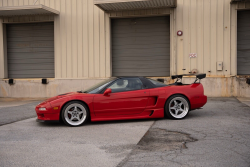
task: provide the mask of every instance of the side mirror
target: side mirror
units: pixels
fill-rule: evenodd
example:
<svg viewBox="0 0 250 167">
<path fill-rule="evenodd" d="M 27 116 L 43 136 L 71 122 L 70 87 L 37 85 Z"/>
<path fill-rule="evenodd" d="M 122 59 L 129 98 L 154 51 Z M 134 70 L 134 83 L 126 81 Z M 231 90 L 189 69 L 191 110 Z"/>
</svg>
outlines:
<svg viewBox="0 0 250 167">
<path fill-rule="evenodd" d="M 107 89 L 106 89 L 103 95 L 106 96 L 110 94 L 111 92 L 112 94 L 112 90 L 109 88 Z"/>
</svg>

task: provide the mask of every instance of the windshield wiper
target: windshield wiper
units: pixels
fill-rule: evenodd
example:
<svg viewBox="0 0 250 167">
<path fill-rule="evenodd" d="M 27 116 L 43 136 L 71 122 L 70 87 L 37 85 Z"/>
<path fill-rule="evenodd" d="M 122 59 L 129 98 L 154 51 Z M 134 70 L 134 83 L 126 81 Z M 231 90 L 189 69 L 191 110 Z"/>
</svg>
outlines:
<svg viewBox="0 0 250 167">
<path fill-rule="evenodd" d="M 77 93 L 86 93 L 84 92 L 81 90 L 82 91 L 77 91 Z"/>
</svg>

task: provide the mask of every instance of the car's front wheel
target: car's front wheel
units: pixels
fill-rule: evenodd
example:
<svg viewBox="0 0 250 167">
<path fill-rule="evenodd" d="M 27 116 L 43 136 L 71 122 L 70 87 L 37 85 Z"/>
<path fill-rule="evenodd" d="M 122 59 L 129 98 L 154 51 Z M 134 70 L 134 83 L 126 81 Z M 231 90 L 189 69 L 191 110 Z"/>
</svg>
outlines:
<svg viewBox="0 0 250 167">
<path fill-rule="evenodd" d="M 74 101 L 70 102 L 63 107 L 61 116 L 64 123 L 70 126 L 79 126 L 86 122 L 88 118 L 89 114 L 88 109 L 85 104 L 82 103 L 78 101 Z"/>
<path fill-rule="evenodd" d="M 188 100 L 185 96 L 179 95 L 175 95 L 171 97 L 167 100 L 167 101 L 165 105 L 165 113 L 168 118 L 175 119 L 182 119 L 186 117 L 188 113 L 190 108 Z"/>
</svg>

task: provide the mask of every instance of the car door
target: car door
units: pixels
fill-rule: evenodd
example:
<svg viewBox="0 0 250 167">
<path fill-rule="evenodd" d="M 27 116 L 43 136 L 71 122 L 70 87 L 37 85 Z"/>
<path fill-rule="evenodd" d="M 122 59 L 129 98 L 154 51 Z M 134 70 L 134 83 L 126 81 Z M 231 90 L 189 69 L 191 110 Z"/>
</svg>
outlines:
<svg viewBox="0 0 250 167">
<path fill-rule="evenodd" d="M 107 95 L 101 94 L 96 94 L 94 97 L 93 103 L 94 107 L 94 112 L 96 116 L 100 116 L 104 117 L 106 116 L 129 115 L 138 114 L 142 112 L 145 108 L 147 104 L 148 100 L 149 92 L 147 89 L 143 89 L 143 85 L 140 79 L 138 78 L 121 78 L 116 81 L 110 86 L 107 88 L 110 88 L 112 92 L 111 93 Z"/>
</svg>

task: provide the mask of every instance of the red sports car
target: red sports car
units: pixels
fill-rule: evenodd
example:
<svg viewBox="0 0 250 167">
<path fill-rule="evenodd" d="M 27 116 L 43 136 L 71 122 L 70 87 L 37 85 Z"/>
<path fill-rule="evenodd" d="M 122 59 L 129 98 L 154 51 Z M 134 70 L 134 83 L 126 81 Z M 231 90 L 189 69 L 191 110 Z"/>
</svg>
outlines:
<svg viewBox="0 0 250 167">
<path fill-rule="evenodd" d="M 180 81 L 183 75 L 178 75 L 172 76 L 172 79 L 177 79 L 174 84 L 167 85 L 161 82 L 147 78 L 141 77 L 112 77 L 84 91 L 73 92 L 59 95 L 51 98 L 37 105 L 35 109 L 38 117 L 38 121 L 62 120 L 66 124 L 72 126 L 78 126 L 84 124 L 89 119 L 93 121 L 120 120 L 131 119 L 162 118 L 165 116 L 172 119 L 182 119 L 187 116 L 189 111 L 200 108 L 207 102 L 207 98 L 204 94 L 204 90 L 202 84 L 198 80 L 206 77 L 206 74 L 198 74 L 194 83 L 190 84 L 184 84 Z"/>
</svg>

